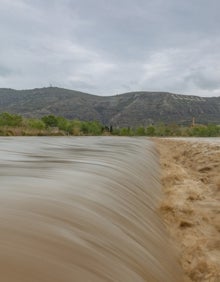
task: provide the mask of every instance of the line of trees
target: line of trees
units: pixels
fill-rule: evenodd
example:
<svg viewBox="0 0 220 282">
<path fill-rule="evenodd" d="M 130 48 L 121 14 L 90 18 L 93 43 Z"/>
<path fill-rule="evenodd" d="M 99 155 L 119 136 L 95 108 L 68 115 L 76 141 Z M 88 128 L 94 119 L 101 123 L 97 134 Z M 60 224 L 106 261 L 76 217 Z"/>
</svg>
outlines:
<svg viewBox="0 0 220 282">
<path fill-rule="evenodd" d="M 106 135 L 129 136 L 186 136 L 209 137 L 215 137 L 220 136 L 220 126 L 212 124 L 206 125 L 182 126 L 174 124 L 168 124 L 160 123 L 156 125 L 152 125 L 145 127 L 141 126 L 136 128 L 126 127 L 122 128 L 102 125 L 99 121 L 89 121 L 69 120 L 59 116 L 52 115 L 48 115 L 38 119 L 34 118 L 24 118 L 21 116 L 16 114 L 12 114 L 4 112 L 0 114 L 0 135 L 4 136 L 7 135 L 72 135 L 76 136 L 79 135 Z"/>
<path fill-rule="evenodd" d="M 62 117 L 51 115 L 45 116 L 39 119 L 33 118 L 24 118 L 21 116 L 16 114 L 2 113 L 0 115 L 0 135 L 101 135 L 105 132 L 103 126 L 100 122 L 94 121 L 89 121 L 69 120 Z"/>
<path fill-rule="evenodd" d="M 152 126 L 145 127 L 141 126 L 134 129 L 129 128 L 118 128 L 113 130 L 112 134 L 116 135 L 125 136 L 144 136 L 169 137 L 173 137 L 177 136 L 186 137 L 219 137 L 220 135 L 220 126 L 218 125 L 210 124 L 206 125 L 184 126 L 174 124 L 167 124 L 162 123 Z"/>
</svg>

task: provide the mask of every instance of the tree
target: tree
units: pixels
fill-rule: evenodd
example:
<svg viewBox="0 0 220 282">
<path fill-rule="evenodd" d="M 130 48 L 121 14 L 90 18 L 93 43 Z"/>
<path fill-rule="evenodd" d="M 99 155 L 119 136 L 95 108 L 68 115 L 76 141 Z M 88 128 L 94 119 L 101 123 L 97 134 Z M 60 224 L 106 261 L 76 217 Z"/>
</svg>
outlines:
<svg viewBox="0 0 220 282">
<path fill-rule="evenodd" d="M 146 130 L 146 135 L 149 136 L 154 136 L 155 134 L 155 127 L 151 126 L 148 126 Z"/>
<path fill-rule="evenodd" d="M 103 131 L 103 127 L 100 122 L 94 121 L 91 122 L 87 121 L 89 122 L 83 121 L 85 122 L 81 122 L 81 130 L 83 134 L 90 135 L 101 135 Z"/>
<path fill-rule="evenodd" d="M 22 116 L 15 114 L 10 114 L 6 112 L 0 114 L 0 125 L 3 126 L 21 126 L 22 124 L 22 120 L 23 122 Z"/>
<path fill-rule="evenodd" d="M 141 126 L 137 128 L 135 134 L 139 136 L 144 136 L 145 134 L 145 128 L 142 126 Z"/>
<path fill-rule="evenodd" d="M 40 119 L 45 123 L 46 127 L 57 127 L 58 125 L 58 120 L 56 116 L 52 115 L 47 115 L 49 116 L 45 116 Z"/>
<path fill-rule="evenodd" d="M 45 129 L 45 124 L 42 120 L 36 119 L 29 119 L 27 122 L 29 127 L 35 129 L 41 130 Z"/>
<path fill-rule="evenodd" d="M 57 126 L 59 129 L 64 131 L 68 131 L 69 125 L 70 123 L 71 122 L 63 117 L 57 117 Z"/>
</svg>

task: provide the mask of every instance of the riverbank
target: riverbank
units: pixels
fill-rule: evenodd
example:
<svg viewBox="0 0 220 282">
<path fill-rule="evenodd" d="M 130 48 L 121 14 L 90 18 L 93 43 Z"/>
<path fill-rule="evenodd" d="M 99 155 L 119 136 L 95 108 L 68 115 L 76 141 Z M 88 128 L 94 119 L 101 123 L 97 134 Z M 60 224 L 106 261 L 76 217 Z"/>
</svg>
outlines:
<svg viewBox="0 0 220 282">
<path fill-rule="evenodd" d="M 186 141 L 175 139 L 155 139 L 160 156 L 160 160 L 162 169 L 162 180 L 164 197 L 160 207 L 160 211 L 168 230 L 179 248 L 181 255 L 181 261 L 185 274 L 185 281 L 204 281 L 215 282 L 220 281 L 220 143 L 210 144 L 206 142 Z"/>
<path fill-rule="evenodd" d="M 220 137 L 220 126 L 215 124 L 210 124 L 206 125 L 198 124 L 192 127 L 191 124 L 187 126 L 174 124 L 164 124 L 163 122 L 153 125 L 144 126 L 140 124 L 140 125 L 132 128 L 131 126 L 123 127 L 113 126 L 107 122 L 107 125 L 95 120 L 91 121 L 70 120 L 60 116 L 49 115 L 38 118 L 25 118 L 20 115 L 5 112 L 0 114 L 0 136 L 104 136 L 108 135 L 119 136 L 139 136 L 162 137 L 174 137 L 179 136 L 184 137 L 188 136 L 203 137 Z"/>
</svg>

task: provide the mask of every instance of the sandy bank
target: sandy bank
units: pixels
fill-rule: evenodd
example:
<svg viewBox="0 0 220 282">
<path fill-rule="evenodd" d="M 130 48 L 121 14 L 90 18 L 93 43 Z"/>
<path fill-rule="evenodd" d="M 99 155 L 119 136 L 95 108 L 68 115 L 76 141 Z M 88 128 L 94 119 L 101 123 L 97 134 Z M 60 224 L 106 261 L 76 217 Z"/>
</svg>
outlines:
<svg viewBox="0 0 220 282">
<path fill-rule="evenodd" d="M 162 181 L 164 193 L 164 197 L 160 209 L 162 216 L 171 235 L 179 247 L 181 255 L 181 261 L 185 274 L 185 281 L 204 281 L 215 282 L 220 281 L 220 143 L 216 144 L 211 144 L 204 142 L 172 140 L 170 139 L 157 139 L 156 143 L 159 151 L 162 170 Z"/>
</svg>

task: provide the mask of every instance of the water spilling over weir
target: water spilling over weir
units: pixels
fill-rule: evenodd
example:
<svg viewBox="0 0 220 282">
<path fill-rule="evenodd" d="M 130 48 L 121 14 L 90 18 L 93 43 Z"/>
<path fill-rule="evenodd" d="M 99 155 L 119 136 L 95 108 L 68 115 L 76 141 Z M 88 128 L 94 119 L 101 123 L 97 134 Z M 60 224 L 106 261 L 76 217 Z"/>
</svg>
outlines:
<svg viewBox="0 0 220 282">
<path fill-rule="evenodd" d="M 159 167 L 153 144 L 145 139 L 103 137 L 55 138 L 21 138 L 0 138 L 0 269 L 1 281 L 8 282 L 62 281 L 63 282 L 110 281 L 114 282 L 163 281 L 173 282 L 182 281 L 176 255 L 169 240 L 162 223 L 157 213 L 157 209 L 161 195 L 159 179 Z"/>
</svg>

